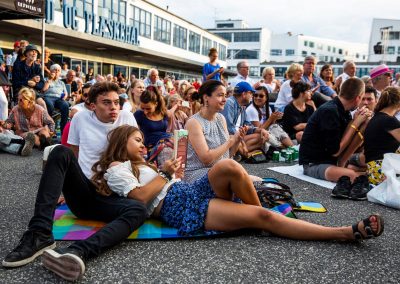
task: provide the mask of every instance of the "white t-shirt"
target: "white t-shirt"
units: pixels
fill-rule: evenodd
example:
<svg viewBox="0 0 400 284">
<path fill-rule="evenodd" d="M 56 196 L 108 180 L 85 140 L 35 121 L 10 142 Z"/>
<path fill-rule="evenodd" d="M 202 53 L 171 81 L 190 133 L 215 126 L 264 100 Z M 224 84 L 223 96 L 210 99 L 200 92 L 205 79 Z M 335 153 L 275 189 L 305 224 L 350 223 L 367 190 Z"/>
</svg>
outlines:
<svg viewBox="0 0 400 284">
<path fill-rule="evenodd" d="M 71 108 L 77 110 L 78 112 L 81 111 L 85 110 L 90 111 L 90 110 L 85 107 L 85 103 L 80 103 L 75 105 Z"/>
<path fill-rule="evenodd" d="M 267 120 L 265 107 L 261 109 L 261 113 L 262 117 L 260 121 L 259 116 L 257 109 L 254 106 L 252 102 L 246 109 L 246 116 L 247 120 L 251 122 L 258 121 L 262 124 Z M 272 111 L 271 108 L 269 108 L 269 112 L 271 115 Z"/>
<path fill-rule="evenodd" d="M 239 74 L 237 76 L 233 78 L 230 82 L 230 86 L 233 87 L 234 87 L 240 82 L 244 81 L 248 82 L 252 87 L 255 83 L 255 81 L 253 79 L 248 76 L 246 78 Z"/>
<path fill-rule="evenodd" d="M 133 108 L 132 107 L 131 103 L 127 101 L 123 104 L 122 110 L 129 112 L 131 112 Z"/>
<path fill-rule="evenodd" d="M 127 197 L 130 191 L 134 190 L 137 188 L 142 187 L 149 183 L 158 176 L 158 173 L 151 168 L 145 165 L 138 166 L 139 172 L 139 181 L 133 174 L 130 160 L 120 164 L 119 164 L 108 169 L 104 175 L 104 179 L 106 180 L 109 187 L 112 191 L 116 193 L 120 196 Z M 158 205 L 165 197 L 167 193 L 169 187 L 174 183 L 181 180 L 179 179 L 173 179 L 165 184 L 160 193 L 151 201 L 147 205 L 147 211 L 148 217 L 150 216 Z"/>
<path fill-rule="evenodd" d="M 275 109 L 280 110 L 278 111 L 283 111 L 283 110 L 292 100 L 292 88 L 290 85 L 291 80 L 286 80 L 281 86 L 280 90 L 278 94 L 277 99 L 275 102 Z"/>
<path fill-rule="evenodd" d="M 91 168 L 95 162 L 99 160 L 101 152 L 104 151 L 107 145 L 107 136 L 109 132 L 119 126 L 126 124 L 137 127 L 137 124 L 133 114 L 124 111 L 120 111 L 118 118 L 114 123 L 104 123 L 98 120 L 98 119 L 94 112 L 90 111 L 81 111 L 74 116 L 71 122 L 68 139 L 68 144 L 79 146 L 79 153 L 78 162 L 84 174 L 90 179 L 93 174 Z"/>
</svg>

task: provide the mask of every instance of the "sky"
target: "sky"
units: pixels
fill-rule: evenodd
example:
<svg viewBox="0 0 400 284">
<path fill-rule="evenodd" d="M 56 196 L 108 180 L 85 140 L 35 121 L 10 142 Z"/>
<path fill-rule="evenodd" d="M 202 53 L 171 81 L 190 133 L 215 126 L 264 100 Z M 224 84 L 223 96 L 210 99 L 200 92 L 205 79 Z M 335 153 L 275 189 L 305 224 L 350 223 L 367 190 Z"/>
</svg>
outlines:
<svg viewBox="0 0 400 284">
<path fill-rule="evenodd" d="M 400 0 L 332 0 L 328 1 L 320 0 L 247 0 L 243 1 L 233 0 L 228 1 L 204 0 L 197 1 L 185 0 L 147 0 L 163 8 L 169 7 L 169 11 L 203 28 L 215 28 L 214 20 L 243 19 L 252 27 L 265 27 L 269 29 L 275 34 L 290 32 L 295 35 L 301 34 L 360 43 L 369 43 L 370 32 L 373 18 L 400 19 Z"/>
</svg>

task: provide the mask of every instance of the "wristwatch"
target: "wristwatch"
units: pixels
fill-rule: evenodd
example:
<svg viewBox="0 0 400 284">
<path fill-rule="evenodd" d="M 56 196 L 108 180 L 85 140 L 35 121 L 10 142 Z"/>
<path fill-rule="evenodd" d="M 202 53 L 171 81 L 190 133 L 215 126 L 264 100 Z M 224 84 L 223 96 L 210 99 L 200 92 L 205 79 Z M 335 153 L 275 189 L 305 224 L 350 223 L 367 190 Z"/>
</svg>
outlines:
<svg viewBox="0 0 400 284">
<path fill-rule="evenodd" d="M 159 171 L 159 175 L 167 181 L 165 182 L 168 182 L 172 180 L 172 178 L 170 174 L 166 172 L 162 171 Z"/>
</svg>

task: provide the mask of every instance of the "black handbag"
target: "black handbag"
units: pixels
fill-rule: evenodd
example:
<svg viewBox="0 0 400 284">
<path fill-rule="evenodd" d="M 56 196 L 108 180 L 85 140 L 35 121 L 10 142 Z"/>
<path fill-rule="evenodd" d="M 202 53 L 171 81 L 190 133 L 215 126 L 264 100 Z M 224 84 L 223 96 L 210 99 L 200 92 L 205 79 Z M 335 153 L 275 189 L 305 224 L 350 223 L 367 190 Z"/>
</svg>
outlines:
<svg viewBox="0 0 400 284">
<path fill-rule="evenodd" d="M 290 204 L 292 208 L 298 207 L 297 203 L 294 198 L 293 194 L 288 186 L 282 183 L 276 182 L 253 182 L 258 196 L 261 203 L 264 208 L 272 208 L 279 205 L 286 203 Z"/>
</svg>

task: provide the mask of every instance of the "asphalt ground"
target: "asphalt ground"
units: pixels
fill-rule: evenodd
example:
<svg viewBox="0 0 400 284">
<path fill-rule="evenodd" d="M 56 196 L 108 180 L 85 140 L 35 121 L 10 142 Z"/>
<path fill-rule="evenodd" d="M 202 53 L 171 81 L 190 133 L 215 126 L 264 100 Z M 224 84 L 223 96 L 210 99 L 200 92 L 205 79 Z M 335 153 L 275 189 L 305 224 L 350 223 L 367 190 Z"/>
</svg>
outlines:
<svg viewBox="0 0 400 284">
<path fill-rule="evenodd" d="M 329 211 L 325 214 L 311 213 L 297 213 L 299 218 L 320 224 L 332 226 L 349 225 L 374 213 L 380 213 L 385 219 L 385 233 L 380 237 L 360 244 L 337 242 L 310 242 L 289 240 L 272 236 L 255 231 L 247 231 L 229 237 L 175 240 L 127 241 L 86 263 L 87 270 L 81 283 L 317 283 L 400 283 L 400 246 L 397 238 L 400 233 L 400 211 L 362 201 L 338 200 L 330 198 L 330 190 L 284 175 L 266 169 L 277 164 L 270 163 L 257 165 L 243 165 L 251 174 L 278 178 L 282 182 L 289 185 L 298 201 L 317 201 L 325 205 Z M 24 158 L 0 153 L 0 255 L 1 259 L 15 246 L 24 231 L 33 212 L 34 201 L 41 173 L 41 152 L 34 150 L 33 156 Z M 0 283 L 62 283 L 61 279 L 41 267 L 40 258 L 25 266 L 14 269 L 0 268 Z M 66 246 L 70 242 L 57 242 L 57 246 Z"/>
</svg>

